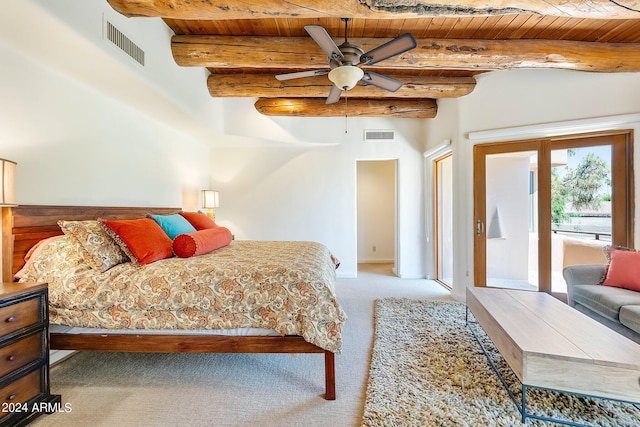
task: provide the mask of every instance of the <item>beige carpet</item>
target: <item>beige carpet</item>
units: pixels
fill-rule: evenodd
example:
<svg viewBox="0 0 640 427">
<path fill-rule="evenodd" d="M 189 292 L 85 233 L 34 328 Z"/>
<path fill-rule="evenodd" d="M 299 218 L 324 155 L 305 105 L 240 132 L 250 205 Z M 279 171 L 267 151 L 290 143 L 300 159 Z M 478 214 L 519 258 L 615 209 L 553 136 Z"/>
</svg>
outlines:
<svg viewBox="0 0 640 427">
<path fill-rule="evenodd" d="M 337 401 L 326 401 L 321 396 L 324 392 L 323 359 L 321 355 L 237 355 L 161 354 L 81 353 L 54 367 L 51 373 L 52 392 L 61 394 L 63 402 L 70 405 L 70 412 L 42 416 L 31 425 L 38 426 L 237 426 L 361 426 L 373 336 L 373 300 L 388 297 L 431 298 L 448 298 L 448 292 L 435 283 L 424 280 L 402 280 L 392 276 L 389 265 L 367 265 L 359 273 L 357 279 L 339 279 L 337 283 L 338 298 L 349 318 L 344 331 L 344 351 L 336 357 Z"/>
<path fill-rule="evenodd" d="M 522 426 L 520 414 L 485 357 L 476 341 L 465 326 L 465 305 L 459 302 L 389 298 L 376 302 L 376 331 L 364 417 L 364 426 Z M 630 404 L 531 389 L 527 392 L 528 412 L 547 417 L 558 418 L 595 426 L 626 427 L 640 426 L 640 410 Z M 515 396 L 520 396 L 521 385 L 504 360 L 479 327 L 475 328 Z M 530 419 L 527 426 L 551 426 L 555 424 Z"/>
</svg>

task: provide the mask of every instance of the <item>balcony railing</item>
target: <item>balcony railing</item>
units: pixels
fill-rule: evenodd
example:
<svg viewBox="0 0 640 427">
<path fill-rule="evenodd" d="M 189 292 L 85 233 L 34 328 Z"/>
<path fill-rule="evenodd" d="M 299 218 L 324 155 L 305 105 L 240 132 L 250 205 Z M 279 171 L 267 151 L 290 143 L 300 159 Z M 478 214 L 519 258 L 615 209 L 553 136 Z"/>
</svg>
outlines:
<svg viewBox="0 0 640 427">
<path fill-rule="evenodd" d="M 602 240 L 611 241 L 611 232 L 590 231 L 586 231 L 566 229 L 552 229 L 553 234 L 566 234 L 589 235 L 593 235 L 596 240 Z"/>
</svg>

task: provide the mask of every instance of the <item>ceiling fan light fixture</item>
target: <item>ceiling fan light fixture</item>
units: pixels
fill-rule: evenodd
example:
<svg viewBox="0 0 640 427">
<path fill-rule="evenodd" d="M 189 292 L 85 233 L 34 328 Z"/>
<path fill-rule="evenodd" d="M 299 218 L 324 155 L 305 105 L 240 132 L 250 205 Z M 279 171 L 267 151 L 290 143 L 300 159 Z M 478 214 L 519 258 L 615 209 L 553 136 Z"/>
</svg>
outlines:
<svg viewBox="0 0 640 427">
<path fill-rule="evenodd" d="M 339 88 L 343 90 L 350 90 L 361 80 L 364 75 L 364 71 L 360 68 L 355 66 L 349 65 L 344 65 L 339 67 L 335 68 L 329 72 L 328 76 L 329 80 L 335 84 Z"/>
</svg>

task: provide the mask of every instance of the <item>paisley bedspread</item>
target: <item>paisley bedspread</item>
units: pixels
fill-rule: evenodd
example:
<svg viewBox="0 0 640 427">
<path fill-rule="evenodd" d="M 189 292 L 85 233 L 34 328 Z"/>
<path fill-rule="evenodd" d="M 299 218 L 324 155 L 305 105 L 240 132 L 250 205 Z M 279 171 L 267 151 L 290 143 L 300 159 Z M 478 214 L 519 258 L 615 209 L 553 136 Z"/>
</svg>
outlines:
<svg viewBox="0 0 640 427">
<path fill-rule="evenodd" d="M 50 323 L 70 326 L 115 329 L 207 329 L 258 328 L 273 329 L 284 335 L 300 335 L 307 341 L 332 352 L 339 353 L 342 347 L 341 332 L 346 316 L 336 300 L 335 283 L 337 261 L 324 245 L 313 242 L 287 241 L 234 241 L 229 245 L 207 254 L 188 258 L 171 258 L 136 267 L 129 262 L 117 265 L 102 274 L 86 264 L 74 242 L 65 237 L 48 244 L 37 257 L 20 281 L 40 281 L 49 283 Z"/>
</svg>

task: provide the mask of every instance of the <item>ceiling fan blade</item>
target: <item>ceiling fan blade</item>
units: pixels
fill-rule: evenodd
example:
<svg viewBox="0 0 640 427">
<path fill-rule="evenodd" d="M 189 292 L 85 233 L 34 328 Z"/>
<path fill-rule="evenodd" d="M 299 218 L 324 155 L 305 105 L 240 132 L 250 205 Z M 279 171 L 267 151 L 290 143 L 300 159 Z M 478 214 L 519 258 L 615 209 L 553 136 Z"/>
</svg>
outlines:
<svg viewBox="0 0 640 427">
<path fill-rule="evenodd" d="M 365 65 L 371 65 L 396 55 L 400 54 L 416 47 L 417 43 L 414 37 L 410 33 L 406 33 L 384 44 L 379 46 L 368 52 L 364 53 L 361 57 L 361 63 Z"/>
<path fill-rule="evenodd" d="M 313 39 L 322 49 L 326 53 L 329 58 L 333 59 L 337 59 L 342 61 L 343 55 L 333 40 L 327 32 L 322 26 L 312 25 L 308 25 L 304 27 L 307 32 Z"/>
<path fill-rule="evenodd" d="M 276 79 L 281 81 L 300 78 L 317 76 L 324 75 L 328 74 L 329 71 L 325 70 L 310 70 L 308 71 L 297 72 L 275 75 Z"/>
<path fill-rule="evenodd" d="M 326 104 L 332 104 L 338 102 L 342 93 L 342 89 L 338 88 L 335 84 L 332 86 L 326 101 Z"/>
<path fill-rule="evenodd" d="M 403 82 L 397 80 L 374 72 L 366 71 L 361 81 L 367 85 L 372 85 L 377 87 L 391 92 L 395 92 L 403 86 Z"/>
</svg>

